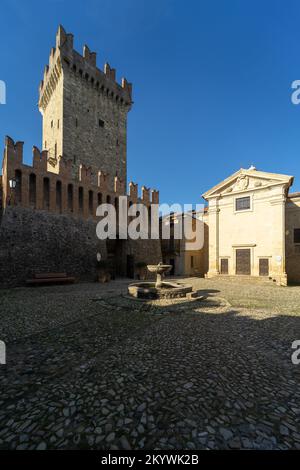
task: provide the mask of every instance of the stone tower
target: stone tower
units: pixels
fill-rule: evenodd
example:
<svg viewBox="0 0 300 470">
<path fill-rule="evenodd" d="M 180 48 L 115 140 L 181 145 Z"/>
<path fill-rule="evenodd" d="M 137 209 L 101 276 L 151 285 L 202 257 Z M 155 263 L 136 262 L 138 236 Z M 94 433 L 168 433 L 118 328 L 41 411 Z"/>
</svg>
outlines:
<svg viewBox="0 0 300 470">
<path fill-rule="evenodd" d="M 96 65 L 96 53 L 90 51 L 88 47 L 84 46 L 82 56 L 73 49 L 73 35 L 66 33 L 62 26 L 59 26 L 56 38 L 56 47 L 51 49 L 49 65 L 45 67 L 44 76 L 39 88 L 39 109 L 43 117 L 43 150 L 48 150 L 48 171 L 59 173 L 59 162 L 61 157 L 72 160 L 77 168 L 80 164 L 109 174 L 109 179 L 112 185 L 112 180 L 116 175 L 124 181 L 126 188 L 126 176 L 127 114 L 132 104 L 132 86 L 123 77 L 121 86 L 116 81 L 116 71 L 106 63 L 102 72 Z"/>
</svg>

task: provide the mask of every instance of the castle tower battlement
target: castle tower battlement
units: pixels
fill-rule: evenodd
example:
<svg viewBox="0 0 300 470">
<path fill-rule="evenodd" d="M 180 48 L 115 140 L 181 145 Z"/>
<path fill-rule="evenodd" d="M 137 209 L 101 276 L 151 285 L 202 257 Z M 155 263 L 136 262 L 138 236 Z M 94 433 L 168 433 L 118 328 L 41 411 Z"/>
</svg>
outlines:
<svg viewBox="0 0 300 470">
<path fill-rule="evenodd" d="M 116 70 L 106 63 L 102 72 L 96 65 L 97 55 L 84 44 L 82 56 L 73 47 L 73 35 L 65 31 L 63 27 L 59 26 L 56 37 L 56 45 L 50 50 L 49 65 L 45 66 L 43 78 L 39 87 L 39 109 L 43 117 L 43 138 L 42 149 L 48 151 L 48 170 L 57 173 L 59 172 L 60 155 L 72 161 L 75 167 L 81 164 L 100 168 L 110 174 L 109 186 L 113 188 L 115 175 L 125 181 L 124 188 L 126 188 L 127 148 L 127 114 L 132 105 L 132 85 L 123 77 L 120 85 L 116 80 Z"/>
</svg>

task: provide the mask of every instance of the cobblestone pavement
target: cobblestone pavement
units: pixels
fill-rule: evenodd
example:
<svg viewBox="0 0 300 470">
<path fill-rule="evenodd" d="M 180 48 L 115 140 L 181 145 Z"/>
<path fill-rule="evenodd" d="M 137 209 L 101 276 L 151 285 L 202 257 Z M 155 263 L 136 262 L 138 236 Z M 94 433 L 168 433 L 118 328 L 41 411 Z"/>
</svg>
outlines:
<svg viewBox="0 0 300 470">
<path fill-rule="evenodd" d="M 120 294 L 126 293 L 126 281 L 114 281 L 107 285 L 89 284 L 36 288 L 24 288 L 0 291 L 0 339 L 7 343 L 7 366 L 0 366 L 0 449 L 179 449 L 300 449 L 300 367 L 291 363 L 291 342 L 300 338 L 300 287 L 279 288 L 268 284 L 248 282 L 236 283 L 220 280 L 188 279 L 207 297 L 201 301 L 156 302 L 146 303 L 128 299 Z"/>
</svg>

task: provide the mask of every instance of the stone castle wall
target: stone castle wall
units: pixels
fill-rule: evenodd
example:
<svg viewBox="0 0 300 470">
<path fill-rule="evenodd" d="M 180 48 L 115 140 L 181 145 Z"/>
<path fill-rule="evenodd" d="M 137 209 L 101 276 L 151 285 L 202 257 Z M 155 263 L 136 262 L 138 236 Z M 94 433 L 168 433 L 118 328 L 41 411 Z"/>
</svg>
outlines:
<svg viewBox="0 0 300 470">
<path fill-rule="evenodd" d="M 111 254 L 117 267 L 117 274 L 127 275 L 127 256 L 134 256 L 134 263 L 141 261 L 154 264 L 161 260 L 160 241 L 156 240 L 117 240 L 114 253 L 108 253 L 107 242 L 99 240 L 96 235 L 96 225 L 100 219 L 96 215 L 96 208 L 103 202 L 110 202 L 117 208 L 119 196 L 123 196 L 126 191 L 124 183 L 119 177 L 113 177 L 114 187 L 108 185 L 106 173 L 80 165 L 74 178 L 72 161 L 62 159 L 59 174 L 47 171 L 47 152 L 41 152 L 34 146 L 33 151 L 33 165 L 24 165 L 23 160 L 23 142 L 15 142 L 7 136 L 5 146 L 2 175 L 0 188 L 2 205 L 0 223 L 0 286 L 20 286 L 35 273 L 46 272 L 65 272 L 82 280 L 95 280 L 98 252 L 104 260 Z M 142 186 L 141 198 L 139 197 L 137 184 L 130 182 L 127 198 L 128 207 L 133 203 L 138 202 L 150 207 L 152 203 L 159 203 L 159 192 Z M 9 181 L 14 181 L 16 186 L 13 190 L 10 186 Z"/>
<path fill-rule="evenodd" d="M 66 272 L 70 275 L 75 276 L 77 280 L 95 280 L 97 275 L 96 255 L 99 251 L 105 259 L 106 255 L 106 243 L 96 238 L 96 223 L 92 220 L 75 219 L 66 215 L 50 214 L 44 211 L 34 211 L 30 209 L 16 206 L 7 208 L 2 217 L 0 231 L 0 287 L 7 287 L 24 285 L 26 280 L 30 278 L 36 273 L 59 272 Z"/>
</svg>

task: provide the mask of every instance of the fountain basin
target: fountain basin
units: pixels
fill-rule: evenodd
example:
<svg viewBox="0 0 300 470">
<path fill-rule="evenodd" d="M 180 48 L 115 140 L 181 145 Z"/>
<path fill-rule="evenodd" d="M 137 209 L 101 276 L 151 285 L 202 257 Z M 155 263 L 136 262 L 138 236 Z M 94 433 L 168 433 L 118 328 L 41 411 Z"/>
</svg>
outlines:
<svg viewBox="0 0 300 470">
<path fill-rule="evenodd" d="M 157 264 L 159 265 L 147 265 L 147 270 L 148 268 L 149 272 L 161 274 L 165 272 L 167 272 L 172 269 L 172 265 L 165 265 L 161 263 Z"/>
<path fill-rule="evenodd" d="M 175 282 L 171 282 L 163 281 L 160 287 L 156 287 L 156 282 L 141 282 L 133 283 L 128 286 L 128 291 L 129 295 L 135 298 L 144 299 L 165 299 L 180 298 L 185 297 L 188 293 L 192 292 L 192 286 L 187 284 L 183 285 Z"/>
</svg>

